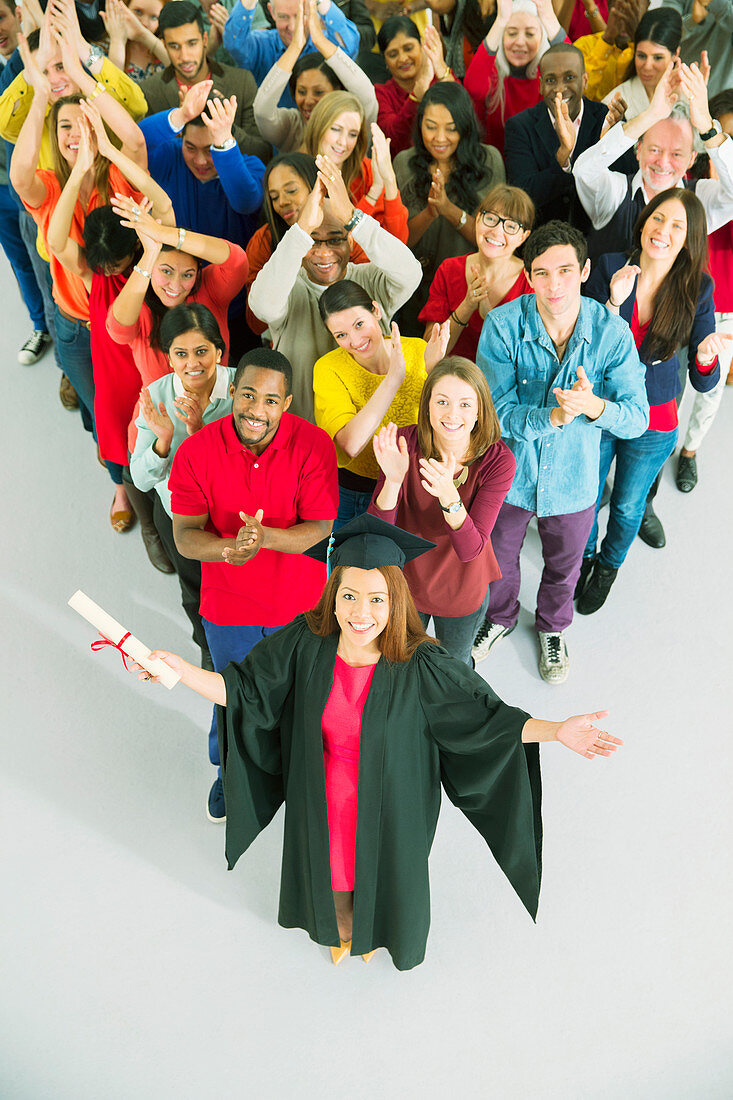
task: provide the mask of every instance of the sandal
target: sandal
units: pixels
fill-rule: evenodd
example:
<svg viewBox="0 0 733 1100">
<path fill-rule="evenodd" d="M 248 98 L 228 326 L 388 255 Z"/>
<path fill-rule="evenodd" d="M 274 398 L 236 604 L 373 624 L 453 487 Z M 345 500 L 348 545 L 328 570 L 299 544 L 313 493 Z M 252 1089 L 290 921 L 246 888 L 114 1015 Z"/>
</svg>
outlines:
<svg viewBox="0 0 733 1100">
<path fill-rule="evenodd" d="M 127 510 L 115 511 L 117 512 L 110 511 L 110 520 L 113 530 L 117 533 L 123 533 L 129 530 L 132 526 L 134 522 L 135 516 L 134 512 Z"/>
</svg>

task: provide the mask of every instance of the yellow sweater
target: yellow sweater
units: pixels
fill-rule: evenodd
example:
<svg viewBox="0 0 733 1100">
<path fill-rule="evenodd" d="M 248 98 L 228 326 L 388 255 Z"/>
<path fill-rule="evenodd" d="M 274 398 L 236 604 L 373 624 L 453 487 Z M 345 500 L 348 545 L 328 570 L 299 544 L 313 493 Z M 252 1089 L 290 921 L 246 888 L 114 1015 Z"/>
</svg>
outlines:
<svg viewBox="0 0 733 1100">
<path fill-rule="evenodd" d="M 353 357 L 341 347 L 316 360 L 313 379 L 316 424 L 323 428 L 332 438 L 360 411 L 375 392 L 385 376 L 375 374 L 360 366 Z M 425 340 L 403 337 L 401 341 L 406 367 L 405 379 L 381 422 L 382 427 L 391 422 L 401 428 L 416 423 L 421 392 L 426 376 L 424 364 Z M 359 476 L 376 480 L 380 473 L 371 442 L 360 454 L 352 459 L 337 447 L 338 465 Z"/>
<path fill-rule="evenodd" d="M 591 100 L 602 101 L 607 94 L 623 82 L 634 53 L 633 44 L 622 52 L 615 46 L 604 42 L 601 33 L 580 37 L 574 44 L 584 55 L 586 72 L 588 76 L 588 85 L 584 94 Z"/>
</svg>

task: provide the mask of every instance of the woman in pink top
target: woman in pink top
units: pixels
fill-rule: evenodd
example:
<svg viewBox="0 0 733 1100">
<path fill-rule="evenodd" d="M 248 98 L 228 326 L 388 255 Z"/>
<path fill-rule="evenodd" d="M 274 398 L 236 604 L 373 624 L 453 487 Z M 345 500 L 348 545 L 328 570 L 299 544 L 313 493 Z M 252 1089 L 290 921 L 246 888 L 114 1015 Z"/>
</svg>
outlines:
<svg viewBox="0 0 733 1100">
<path fill-rule="evenodd" d="M 427 340 L 434 324 L 449 321 L 450 331 L 447 350 L 475 361 L 479 340 L 485 317 L 491 310 L 525 294 L 534 293 L 527 280 L 522 261 L 517 253 L 533 228 L 535 209 L 531 198 L 519 188 L 499 183 L 483 198 L 475 215 L 475 232 L 478 251 L 465 256 L 450 257 L 442 262 L 432 282 L 427 303 L 420 312 L 418 319 L 426 325 Z"/>
<path fill-rule="evenodd" d="M 540 102 L 539 60 L 550 45 L 568 40 L 554 12 L 551 0 L 499 0 L 497 17 L 484 41 L 478 48 L 465 76 L 464 85 L 472 98 L 485 142 L 504 152 L 504 127 L 506 119 Z"/>
<path fill-rule="evenodd" d="M 144 250 L 124 287 L 110 308 L 107 319 L 107 331 L 117 343 L 130 345 L 144 386 L 170 371 L 170 364 L 158 342 L 160 322 L 166 311 L 187 301 L 205 304 L 215 316 L 227 348 L 223 359 L 228 360 L 229 334 L 227 319 L 228 305 L 244 286 L 248 269 L 246 253 L 241 247 L 225 240 L 158 223 L 131 200 L 117 194 L 112 204 L 123 225 L 135 229 Z M 206 261 L 208 266 L 202 267 L 200 261 Z"/>
<path fill-rule="evenodd" d="M 439 641 L 452 655 L 471 666 L 471 641 L 488 605 L 488 583 L 501 576 L 490 538 L 496 517 L 512 482 L 516 466 L 511 450 L 501 441 L 499 425 L 485 376 L 471 361 L 455 356 L 444 359 L 429 375 L 423 387 L 417 425 L 398 430 L 392 423 L 374 438 L 374 451 L 382 472 L 369 509 L 372 514 L 437 544 L 433 552 L 406 564 L 405 572 L 414 600 L 426 628 L 432 616 Z"/>
</svg>

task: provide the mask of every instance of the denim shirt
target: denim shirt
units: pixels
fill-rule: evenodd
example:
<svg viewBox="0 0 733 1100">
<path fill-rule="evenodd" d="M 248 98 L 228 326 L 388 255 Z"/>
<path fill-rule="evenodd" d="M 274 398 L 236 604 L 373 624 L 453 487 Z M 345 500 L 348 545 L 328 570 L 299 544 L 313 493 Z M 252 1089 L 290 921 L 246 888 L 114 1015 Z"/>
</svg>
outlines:
<svg viewBox="0 0 733 1100">
<path fill-rule="evenodd" d="M 487 314 L 478 345 L 477 364 L 488 380 L 505 442 L 514 453 L 518 466 L 506 502 L 545 517 L 582 511 L 594 503 L 598 494 L 599 452 L 602 428 L 621 438 L 634 438 L 647 429 L 649 411 L 644 382 L 644 372 L 628 326 L 601 304 L 582 297 L 579 316 L 561 362 L 539 314 L 534 295 L 525 295 Z M 552 390 L 557 387 L 569 390 L 577 380 L 577 367 L 582 364 L 595 394 L 606 401 L 604 412 L 594 422 L 581 414 L 565 427 L 555 428 L 550 421 L 550 412 L 558 404 Z"/>
</svg>

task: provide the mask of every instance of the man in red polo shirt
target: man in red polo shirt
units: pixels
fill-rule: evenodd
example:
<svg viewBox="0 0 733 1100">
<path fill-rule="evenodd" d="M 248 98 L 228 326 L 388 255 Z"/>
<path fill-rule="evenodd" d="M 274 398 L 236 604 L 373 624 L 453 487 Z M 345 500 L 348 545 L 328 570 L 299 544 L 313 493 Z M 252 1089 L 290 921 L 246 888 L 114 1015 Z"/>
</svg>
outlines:
<svg viewBox="0 0 733 1100">
<path fill-rule="evenodd" d="M 205 426 L 182 443 L 175 456 L 169 480 L 175 541 L 181 555 L 202 562 L 200 611 L 215 671 L 222 671 L 228 663 L 241 661 L 257 642 L 317 603 L 326 579 L 324 566 L 301 553 L 329 535 L 338 509 L 337 460 L 331 438 L 321 429 L 286 411 L 291 403 L 292 369 L 288 359 L 278 351 L 261 348 L 248 351 L 240 362 L 231 389 L 233 414 Z M 207 812 L 210 821 L 225 821 L 224 797 L 220 772 L 209 793 Z M 208 737 L 211 763 L 220 765 L 215 718 Z"/>
</svg>

